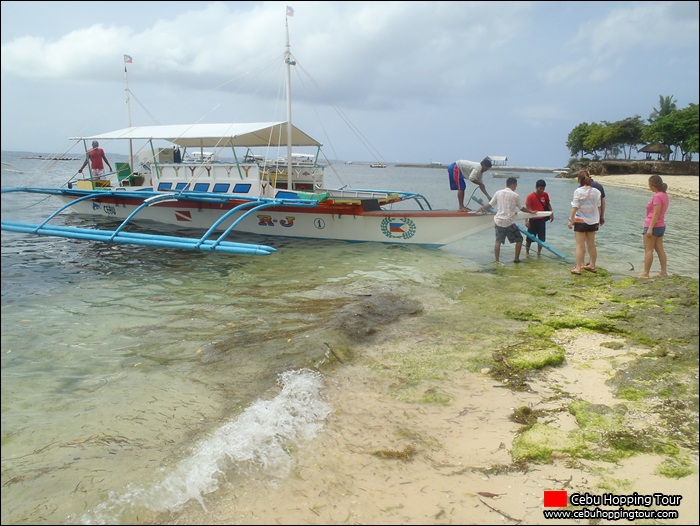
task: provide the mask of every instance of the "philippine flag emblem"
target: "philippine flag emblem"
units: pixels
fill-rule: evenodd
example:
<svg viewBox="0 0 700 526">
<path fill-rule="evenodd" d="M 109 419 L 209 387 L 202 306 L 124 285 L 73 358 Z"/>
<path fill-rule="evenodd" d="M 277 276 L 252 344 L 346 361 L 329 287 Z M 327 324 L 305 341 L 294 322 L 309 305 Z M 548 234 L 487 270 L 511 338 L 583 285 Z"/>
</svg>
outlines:
<svg viewBox="0 0 700 526">
<path fill-rule="evenodd" d="M 380 227 L 382 232 L 386 237 L 393 238 L 409 239 L 415 235 L 417 229 L 415 223 L 410 219 L 406 217 L 401 218 L 395 217 L 387 217 L 382 220 Z"/>
<path fill-rule="evenodd" d="M 391 233 L 402 234 L 406 231 L 404 229 L 405 227 L 405 223 L 401 222 L 391 222 L 389 225 L 389 230 Z"/>
</svg>

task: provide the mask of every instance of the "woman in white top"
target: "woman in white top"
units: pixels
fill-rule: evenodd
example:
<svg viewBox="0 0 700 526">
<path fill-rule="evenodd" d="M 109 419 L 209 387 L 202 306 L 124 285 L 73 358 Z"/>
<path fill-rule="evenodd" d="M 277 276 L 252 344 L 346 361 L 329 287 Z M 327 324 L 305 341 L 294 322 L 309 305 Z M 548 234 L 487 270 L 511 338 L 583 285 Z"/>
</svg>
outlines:
<svg viewBox="0 0 700 526">
<path fill-rule="evenodd" d="M 597 250 L 595 244 L 595 235 L 599 228 L 602 202 L 600 191 L 590 185 L 591 181 L 590 175 L 586 170 L 582 170 L 578 175 L 579 186 L 574 192 L 568 228 L 573 228 L 576 236 L 576 266 L 571 270 L 572 274 L 580 275 L 583 270 L 596 272 Z M 589 265 L 584 265 L 587 250 L 589 257 Z"/>
</svg>

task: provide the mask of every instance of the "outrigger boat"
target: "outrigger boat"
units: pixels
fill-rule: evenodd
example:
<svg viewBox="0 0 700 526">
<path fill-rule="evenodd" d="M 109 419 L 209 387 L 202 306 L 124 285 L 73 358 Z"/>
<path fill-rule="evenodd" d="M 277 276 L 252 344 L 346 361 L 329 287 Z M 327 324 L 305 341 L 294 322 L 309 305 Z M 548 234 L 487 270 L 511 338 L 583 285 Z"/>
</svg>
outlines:
<svg viewBox="0 0 700 526">
<path fill-rule="evenodd" d="M 291 106 L 288 102 L 288 120 L 284 122 L 201 124 L 131 127 L 104 134 L 72 138 L 86 144 L 95 139 L 103 144 L 113 140 L 129 141 L 130 153 L 135 140 L 145 144 L 128 163 L 116 163 L 117 170 L 104 179 L 91 176 L 71 181 L 61 188 L 22 187 L 5 189 L 1 192 L 26 192 L 56 196 L 64 205 L 38 225 L 2 220 L 2 230 L 96 241 L 245 254 L 267 255 L 276 250 L 270 246 L 227 240 L 237 232 L 274 237 L 422 245 L 439 247 L 493 227 L 493 215 L 434 209 L 422 194 L 393 190 L 356 189 L 345 187 L 330 189 L 324 186 L 324 168 L 318 161 L 322 144 L 291 124 Z M 113 230 L 58 225 L 51 222 L 64 212 L 115 219 L 120 224 Z M 165 225 L 193 231 L 193 237 L 177 237 L 157 228 L 154 234 L 126 230 L 133 222 L 142 226 Z M 272 163 L 254 151 L 258 149 L 284 148 L 288 148 L 286 157 Z M 316 147 L 315 157 L 291 153 L 295 147 Z M 287 91 L 289 95 L 289 67 L 295 63 L 291 56 L 287 37 Z"/>
</svg>

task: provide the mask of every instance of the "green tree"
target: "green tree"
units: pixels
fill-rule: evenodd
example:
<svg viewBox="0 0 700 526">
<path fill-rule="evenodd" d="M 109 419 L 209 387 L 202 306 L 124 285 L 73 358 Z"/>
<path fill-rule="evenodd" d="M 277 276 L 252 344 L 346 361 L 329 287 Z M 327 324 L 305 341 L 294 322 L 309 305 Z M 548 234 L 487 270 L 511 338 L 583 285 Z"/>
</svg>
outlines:
<svg viewBox="0 0 700 526">
<path fill-rule="evenodd" d="M 584 143 L 589 131 L 589 124 L 584 122 L 578 125 L 569 133 L 566 145 L 572 157 L 577 158 L 582 158 L 586 152 L 587 154 Z"/>
<path fill-rule="evenodd" d="M 608 139 L 610 151 L 622 150 L 625 159 L 631 159 L 632 149 L 642 142 L 642 133 L 645 126 L 640 115 L 631 118 L 627 118 L 608 125 Z"/>
<path fill-rule="evenodd" d="M 653 123 L 659 119 L 668 115 L 672 113 L 677 110 L 676 102 L 678 101 L 673 99 L 673 95 L 664 97 L 664 96 L 659 95 L 659 108 L 657 109 L 655 108 L 650 115 L 649 119 L 649 123 Z"/>
<path fill-rule="evenodd" d="M 690 103 L 688 107 L 681 110 L 677 110 L 665 116 L 658 119 L 644 130 L 643 137 L 647 142 L 659 142 L 669 147 L 675 149 L 674 154 L 674 159 L 676 158 L 677 150 L 680 150 L 682 160 L 691 159 L 693 153 L 698 153 L 699 117 L 698 105 Z"/>
<path fill-rule="evenodd" d="M 604 160 L 609 158 L 615 148 L 614 131 L 610 123 L 604 121 L 601 123 L 592 123 L 589 127 L 589 131 L 584 141 L 584 146 L 586 150 L 594 154 L 596 159 L 601 156 L 597 153 L 602 151 Z"/>
</svg>

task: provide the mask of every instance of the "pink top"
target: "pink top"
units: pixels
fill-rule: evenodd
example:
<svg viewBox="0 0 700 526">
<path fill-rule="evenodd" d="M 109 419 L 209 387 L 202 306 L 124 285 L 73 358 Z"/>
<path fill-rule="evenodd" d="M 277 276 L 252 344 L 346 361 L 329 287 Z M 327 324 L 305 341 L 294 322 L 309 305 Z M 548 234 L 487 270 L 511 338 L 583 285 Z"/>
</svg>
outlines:
<svg viewBox="0 0 700 526">
<path fill-rule="evenodd" d="M 653 215 L 655 206 L 660 204 L 661 208 L 659 217 L 654 227 L 666 226 L 664 221 L 665 215 L 669 205 L 669 198 L 667 193 L 659 191 L 654 193 L 654 195 L 647 205 L 646 210 L 647 211 L 645 223 L 644 227 L 649 228 Z"/>
</svg>

